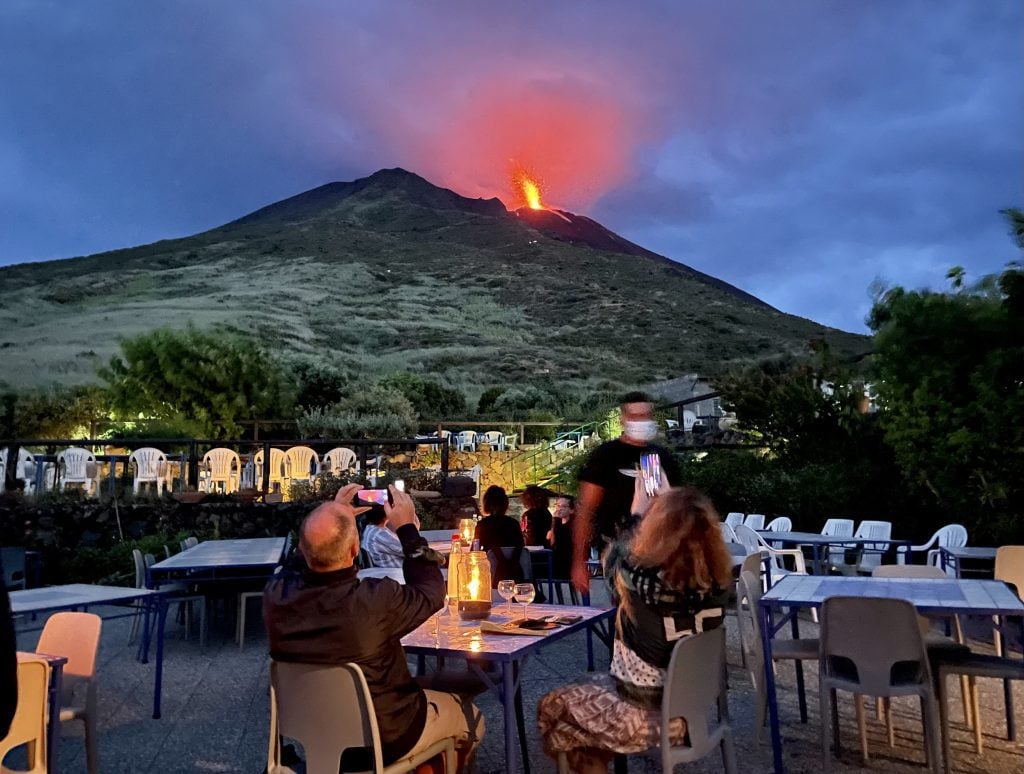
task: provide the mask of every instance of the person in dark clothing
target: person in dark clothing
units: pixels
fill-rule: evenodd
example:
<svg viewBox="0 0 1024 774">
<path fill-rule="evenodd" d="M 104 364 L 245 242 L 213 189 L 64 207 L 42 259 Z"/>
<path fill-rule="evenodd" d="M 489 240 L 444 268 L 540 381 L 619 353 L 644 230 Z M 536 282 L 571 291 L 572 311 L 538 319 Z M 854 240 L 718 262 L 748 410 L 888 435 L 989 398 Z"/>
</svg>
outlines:
<svg viewBox="0 0 1024 774">
<path fill-rule="evenodd" d="M 556 500 L 552 523 L 552 528 L 549 534 L 553 552 L 553 570 L 556 578 L 563 579 L 570 577 L 573 551 L 572 524 L 575 508 L 575 498 L 569 495 L 560 495 Z"/>
<path fill-rule="evenodd" d="M 521 581 L 526 580 L 522 565 L 522 556 L 525 544 L 519 523 L 507 514 L 509 503 L 508 495 L 502 487 L 493 485 L 486 490 L 482 499 L 482 508 L 486 516 L 477 523 L 474 538 L 479 541 L 480 549 L 490 554 L 493 562 L 492 575 L 492 586 L 496 587 L 499 580 L 510 579 Z M 505 556 L 501 548 L 512 548 L 511 556 Z"/>
<path fill-rule="evenodd" d="M 6 737 L 16 711 L 18 702 L 17 657 L 16 638 L 9 597 L 6 587 L 3 582 L 3 567 L 0 563 L 0 738 Z"/>
<path fill-rule="evenodd" d="M 470 756 L 483 734 L 483 719 L 474 705 L 451 694 L 421 689 L 410 674 L 400 639 L 419 626 L 443 606 L 446 588 L 438 565 L 424 558 L 427 545 L 415 526 L 415 509 L 410 496 L 389 486 L 393 503 L 384 507 L 406 554 L 403 566 L 405 586 L 388 578 L 360 580 L 353 562 L 360 551 L 355 518 L 367 509 L 353 507 L 352 500 L 360 486 L 352 483 L 341 489 L 333 502 L 320 505 L 301 524 L 299 540 L 300 561 L 273 578 L 264 590 L 263 609 L 271 657 L 278 661 L 323 664 L 357 663 L 362 669 L 372 696 L 385 764 L 415 752 L 444 737 L 455 736 L 461 753 Z"/>
<path fill-rule="evenodd" d="M 572 579 L 578 590 L 585 593 L 590 587 L 586 561 L 592 546 L 600 550 L 614 542 L 632 526 L 630 507 L 633 497 L 636 471 L 644 454 L 658 454 L 663 476 L 671 486 L 680 486 L 682 482 L 681 470 L 672 453 L 666 448 L 652 443 L 659 429 L 653 418 L 653 404 L 649 396 L 638 391 L 622 396 L 620 408 L 623 431 L 619 438 L 606 442 L 594 450 L 579 474 L 579 491 L 575 523 Z"/>
<path fill-rule="evenodd" d="M 546 490 L 535 485 L 527 486 L 519 497 L 524 509 L 520 523 L 526 545 L 535 546 L 551 547 L 550 541 L 547 536 L 552 527 L 552 515 L 549 510 L 549 496 Z"/>
</svg>

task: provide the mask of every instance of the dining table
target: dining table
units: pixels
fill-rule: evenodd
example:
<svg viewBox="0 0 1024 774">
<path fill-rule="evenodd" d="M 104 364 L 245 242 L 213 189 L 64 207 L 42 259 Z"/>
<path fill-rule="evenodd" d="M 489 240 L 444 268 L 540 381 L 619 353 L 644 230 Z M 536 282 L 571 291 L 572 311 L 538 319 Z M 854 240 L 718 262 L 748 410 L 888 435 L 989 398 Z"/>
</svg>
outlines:
<svg viewBox="0 0 1024 774">
<path fill-rule="evenodd" d="M 515 701 L 520 689 L 522 675 L 530 657 L 548 645 L 581 632 L 590 632 L 597 635 L 611 650 L 612 642 L 611 620 L 615 614 L 615 608 L 537 604 L 528 605 L 530 620 L 565 620 L 565 624 L 552 624 L 551 628 L 522 634 L 509 626 L 511 621 L 522 617 L 517 605 L 510 616 L 505 605 L 496 603 L 486 620 L 487 628 L 505 629 L 504 632 L 485 631 L 480 622 L 452 620 L 450 615 L 444 611 L 432 617 L 415 630 L 401 639 L 405 652 L 418 657 L 419 671 L 424 672 L 426 657 L 465 659 L 472 671 L 490 691 L 496 695 L 502 706 L 505 743 L 505 772 L 521 771 L 529 773 L 529 759 L 519 762 Z M 587 667 L 593 669 L 592 652 Z M 485 664 L 494 667 L 490 670 L 484 668 Z"/>
<path fill-rule="evenodd" d="M 289 539 L 284 537 L 265 537 L 261 538 L 207 540 L 152 565 L 147 570 L 147 587 L 158 588 L 163 583 L 173 580 L 186 580 L 190 582 L 213 582 L 222 580 L 267 579 L 286 556 L 289 546 Z"/>
<path fill-rule="evenodd" d="M 799 610 L 820 608 L 825 599 L 832 596 L 854 596 L 905 599 L 912 603 L 920 615 L 950 615 L 959 614 L 1004 617 L 1024 617 L 1024 602 L 1006 583 L 990 580 L 949 578 L 941 579 L 790 575 L 779 580 L 762 596 L 758 609 L 764 653 L 765 681 L 775 774 L 785 773 L 772 651 L 774 636 L 789 622 L 794 640 L 799 638 Z M 1014 737 L 1013 704 L 1007 700 L 1007 721 L 1009 736 Z M 803 677 L 802 662 L 795 661 L 798 692 L 803 693 Z"/>
<path fill-rule="evenodd" d="M 956 577 L 960 578 L 965 571 L 963 562 L 989 562 L 994 563 L 996 556 L 997 548 L 993 547 L 963 546 L 940 546 L 940 567 L 947 572 L 951 569 Z M 979 572 L 973 569 L 969 572 Z"/>
<path fill-rule="evenodd" d="M 12 615 L 51 613 L 64 610 L 85 612 L 92 608 L 111 606 L 129 606 L 133 608 L 132 612 L 103 617 L 114 618 L 143 614 L 146 619 L 137 657 L 143 663 L 148 663 L 149 649 L 151 641 L 150 615 L 156 615 L 156 660 L 154 675 L 153 718 L 158 719 L 161 715 L 164 638 L 167 604 L 166 595 L 155 590 L 92 584 L 64 584 L 9 592 Z"/>
</svg>

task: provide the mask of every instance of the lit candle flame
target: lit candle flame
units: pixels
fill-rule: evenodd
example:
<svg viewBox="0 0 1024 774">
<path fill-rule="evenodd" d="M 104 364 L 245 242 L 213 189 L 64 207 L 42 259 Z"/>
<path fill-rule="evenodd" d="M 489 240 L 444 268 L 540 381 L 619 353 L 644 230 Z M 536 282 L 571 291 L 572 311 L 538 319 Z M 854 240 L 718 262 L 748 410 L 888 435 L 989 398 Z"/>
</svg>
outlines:
<svg viewBox="0 0 1024 774">
<path fill-rule="evenodd" d="M 470 579 L 467 584 L 467 589 L 469 593 L 469 599 L 474 600 L 480 599 L 479 593 L 481 584 L 479 568 L 474 564 L 471 568 L 471 574 Z"/>
</svg>

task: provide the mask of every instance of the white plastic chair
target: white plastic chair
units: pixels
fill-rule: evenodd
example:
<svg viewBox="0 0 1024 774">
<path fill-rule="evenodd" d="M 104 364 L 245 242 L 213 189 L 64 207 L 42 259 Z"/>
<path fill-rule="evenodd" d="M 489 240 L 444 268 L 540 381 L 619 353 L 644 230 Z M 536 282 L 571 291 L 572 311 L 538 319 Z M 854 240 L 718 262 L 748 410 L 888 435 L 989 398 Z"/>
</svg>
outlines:
<svg viewBox="0 0 1024 774">
<path fill-rule="evenodd" d="M 499 431 L 487 431 L 480 436 L 480 441 L 489 445 L 492 450 L 501 451 L 505 451 L 505 436 Z"/>
<path fill-rule="evenodd" d="M 270 448 L 269 485 L 272 492 L 276 485 L 282 489 L 286 480 L 285 459 L 285 454 L 282 450 L 275 448 Z M 256 468 L 256 478 L 257 488 L 263 488 L 263 474 L 264 452 L 261 448 L 253 457 Z"/>
<path fill-rule="evenodd" d="M 296 446 L 288 449 L 284 452 L 286 476 L 292 481 L 307 481 L 320 473 L 321 465 L 319 457 L 313 449 L 307 446 Z"/>
<path fill-rule="evenodd" d="M 50 670 L 48 664 L 42 660 L 32 659 L 19 662 L 17 666 L 17 708 L 7 735 L 0 740 L 0 761 L 15 747 L 27 745 L 27 768 L 20 774 L 48 774 L 50 752 L 47 746 L 47 711 Z"/>
<path fill-rule="evenodd" d="M 745 605 L 738 605 L 738 618 L 741 635 L 741 650 L 748 673 L 758 700 L 755 718 L 755 724 L 758 742 L 766 719 L 767 701 L 764 665 L 764 651 L 762 643 L 759 614 L 759 602 L 763 593 L 763 585 L 759 575 L 747 569 L 745 564 L 738 582 L 738 596 L 745 601 Z M 772 640 L 772 661 L 810 661 L 817 660 L 820 648 L 819 640 L 815 638 L 786 639 L 779 637 Z"/>
<path fill-rule="evenodd" d="M 788 517 L 784 516 L 780 516 L 770 521 L 764 529 L 767 531 L 784 532 L 788 532 L 792 531 L 792 520 Z"/>
<path fill-rule="evenodd" d="M 477 432 L 470 430 L 465 430 L 458 433 L 456 437 L 456 449 L 459 451 L 475 451 L 477 447 Z"/>
<path fill-rule="evenodd" d="M 88 774 L 97 774 L 99 769 L 98 761 L 96 660 L 103 620 L 96 614 L 79 612 L 58 612 L 49 617 L 43 629 L 35 651 L 40 654 L 66 657 L 69 661 L 63 666 L 62 691 L 59 718 L 61 722 L 80 720 L 84 723 L 87 766 Z"/>
<path fill-rule="evenodd" d="M 940 563 L 940 547 L 961 547 L 967 545 L 968 535 L 966 528 L 959 524 L 952 524 L 940 527 L 925 544 L 910 546 L 910 553 L 927 551 L 925 564 L 938 567 Z M 897 556 L 897 564 L 904 564 L 907 559 L 907 551 L 899 550 Z M 948 568 L 950 577 L 955 574 L 952 568 Z"/>
<path fill-rule="evenodd" d="M 851 519 L 839 518 L 828 518 L 821 531 L 821 535 L 839 537 L 853 536 L 855 522 Z M 826 566 L 842 564 L 846 549 L 850 545 L 832 545 L 826 547 L 823 558 Z M 815 568 L 817 574 L 822 568 Z"/>
<path fill-rule="evenodd" d="M 143 484 L 150 484 L 156 491 L 158 496 L 162 494 L 165 488 L 169 489 L 169 470 L 167 457 L 161 450 L 151 447 L 145 447 L 134 450 L 129 458 L 129 464 L 136 466 L 133 481 L 133 494 L 137 495 Z"/>
<path fill-rule="evenodd" d="M 748 553 L 767 553 L 770 557 L 771 583 L 775 583 L 788 575 L 797 574 L 803 575 L 807 574 L 803 553 L 799 548 L 783 549 L 773 547 L 756 532 L 745 525 L 740 525 L 734 529 L 739 542 L 746 546 Z M 783 557 L 792 557 L 794 568 L 790 569 L 785 566 Z"/>
<path fill-rule="evenodd" d="M 764 514 L 748 514 L 744 521 L 744 525 L 754 530 L 763 530 L 766 518 Z"/>
<path fill-rule="evenodd" d="M 727 524 L 734 529 L 738 526 L 744 524 L 744 513 L 731 512 L 726 515 L 725 522 Z"/>
<path fill-rule="evenodd" d="M 18 449 L 18 457 L 15 466 L 15 478 L 23 482 L 23 492 L 27 495 L 35 493 L 35 472 L 37 463 L 33 454 L 22 447 Z M 11 453 L 8 449 L 8 455 Z"/>
<path fill-rule="evenodd" d="M 191 612 L 194 604 L 198 611 L 200 631 L 200 646 L 205 647 L 207 631 L 205 595 L 192 592 L 187 584 L 180 582 L 162 583 L 161 590 L 168 593 L 168 604 L 179 603 L 179 613 L 184 613 L 185 633 L 186 640 L 190 636 L 191 624 Z M 135 574 L 135 588 L 146 588 L 146 571 L 156 560 L 152 554 L 144 554 L 138 549 L 132 549 Z M 143 615 L 141 606 L 133 619 L 129 637 L 129 644 L 133 642 L 138 633 L 139 623 Z M 182 551 L 187 549 L 187 540 L 195 540 L 194 537 L 181 542 Z M 151 620 L 151 625 L 155 625 L 155 620 Z"/>
<path fill-rule="evenodd" d="M 82 484 L 84 491 L 91 496 L 95 496 L 98 491 L 98 467 L 93 453 L 86 449 L 79 447 L 70 447 L 60 452 L 57 456 L 57 464 L 61 468 L 60 483 L 60 491 L 64 491 L 67 484 L 72 483 Z M 88 467 L 93 466 L 93 471 Z"/>
<path fill-rule="evenodd" d="M 831 764 L 826 718 L 832 717 L 833 737 L 838 742 L 837 714 L 832 711 L 837 689 L 876 697 L 919 696 L 921 700 L 927 752 L 932 773 L 938 774 L 940 766 L 940 725 L 928 657 L 914 605 L 903 599 L 835 596 L 824 599 L 821 617 L 821 645 L 819 661 L 819 691 L 821 727 L 822 771 L 828 774 Z M 867 745 L 862 702 L 857 698 L 855 705 L 860 730 L 862 754 L 866 761 Z"/>
<path fill-rule="evenodd" d="M 351 449 L 344 447 L 336 447 L 325 454 L 323 460 L 323 468 L 329 468 L 332 473 L 359 469 L 358 459 L 356 453 Z"/>
<path fill-rule="evenodd" d="M 719 526 L 721 530 L 723 538 L 725 542 L 738 543 L 740 542 L 732 526 L 731 526 L 726 522 L 719 522 Z"/>
<path fill-rule="evenodd" d="M 516 434 L 503 435 L 503 450 L 512 451 L 516 450 L 519 438 Z"/>
<path fill-rule="evenodd" d="M 231 449 L 223 448 L 215 448 L 206 452 L 202 461 L 202 466 L 204 474 L 201 478 L 199 486 L 200 491 L 212 492 L 216 491 L 218 483 L 225 493 L 238 491 L 241 466 L 238 454 Z"/>
<path fill-rule="evenodd" d="M 870 574 L 874 568 L 880 566 L 882 556 L 890 547 L 889 543 L 865 543 L 857 545 L 858 562 L 854 565 L 846 564 L 844 555 L 842 563 L 835 563 L 833 566 L 845 575 L 864 573 Z M 887 539 L 891 537 L 892 523 L 885 521 L 865 520 L 859 524 L 854 534 L 854 538 L 868 538 Z"/>
<path fill-rule="evenodd" d="M 270 669 L 270 740 L 267 764 L 267 774 L 284 774 L 290 771 L 281 764 L 281 737 L 285 736 L 302 743 L 307 774 L 337 774 L 343 752 L 350 747 L 367 748 L 373 752 L 373 774 L 398 774 L 410 771 L 440 754 L 444 754 L 446 774 L 456 774 L 455 739 L 451 737 L 439 740 L 416 755 L 408 756 L 384 767 L 379 733 L 371 695 L 362 671 L 358 665 L 329 666 L 272 661 Z"/>
<path fill-rule="evenodd" d="M 666 674 L 661 707 L 660 762 L 662 772 L 673 772 L 677 765 L 702 759 L 716 748 L 720 747 L 725 774 L 734 774 L 737 770 L 730 719 L 728 714 L 725 660 L 725 633 L 724 626 L 678 640 L 674 647 Z M 674 746 L 670 742 L 670 720 L 681 717 L 686 719 L 689 745 Z M 566 754 L 559 753 L 558 770 L 560 774 L 569 772 Z"/>
</svg>

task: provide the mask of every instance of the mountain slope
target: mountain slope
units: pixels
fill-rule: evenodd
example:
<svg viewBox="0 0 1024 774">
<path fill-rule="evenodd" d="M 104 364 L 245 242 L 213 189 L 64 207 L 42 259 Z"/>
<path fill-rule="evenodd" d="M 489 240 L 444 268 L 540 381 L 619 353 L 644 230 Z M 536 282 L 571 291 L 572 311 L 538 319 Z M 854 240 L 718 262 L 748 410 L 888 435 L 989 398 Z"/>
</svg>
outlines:
<svg viewBox="0 0 1024 774">
<path fill-rule="evenodd" d="M 18 386 L 91 381 L 94 367 L 116 351 L 118 337 L 188 322 L 254 337 L 280 355 L 335 363 L 372 375 L 401 369 L 429 373 L 472 395 L 493 384 L 526 384 L 541 378 L 579 389 L 640 383 L 692 371 L 714 374 L 736 363 L 783 353 L 803 353 L 810 338 L 826 338 L 840 354 L 864 350 L 866 339 L 779 312 L 737 288 L 633 245 L 586 217 L 543 211 L 508 213 L 498 200 L 467 199 L 402 170 L 384 170 L 361 180 L 322 186 L 195 236 L 90 256 L 0 268 L 0 380 Z"/>
</svg>

